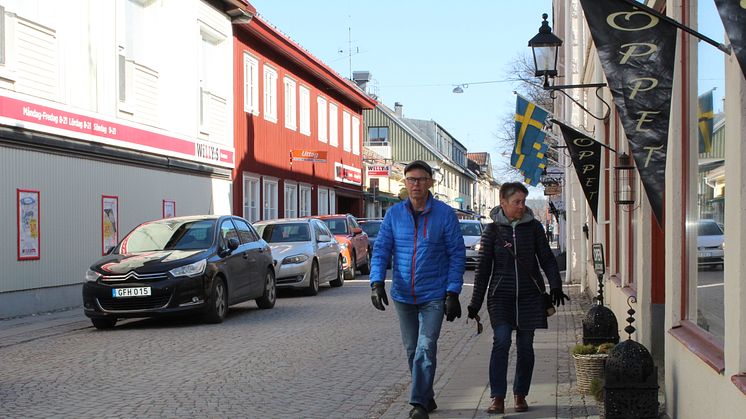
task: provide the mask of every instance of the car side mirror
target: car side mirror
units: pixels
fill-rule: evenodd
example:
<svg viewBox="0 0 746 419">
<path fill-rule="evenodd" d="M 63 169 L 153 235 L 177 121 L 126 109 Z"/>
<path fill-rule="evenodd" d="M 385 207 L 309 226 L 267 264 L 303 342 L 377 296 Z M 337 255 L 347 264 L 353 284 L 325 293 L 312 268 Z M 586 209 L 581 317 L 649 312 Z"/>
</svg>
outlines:
<svg viewBox="0 0 746 419">
<path fill-rule="evenodd" d="M 322 234 L 318 236 L 318 241 L 321 242 L 331 242 L 331 236 L 324 234 Z"/>
<path fill-rule="evenodd" d="M 239 247 L 240 243 L 239 243 L 238 239 L 234 238 L 230 238 L 228 241 L 228 248 L 230 251 L 234 251 L 235 250 Z"/>
<path fill-rule="evenodd" d="M 363 232 L 362 228 L 358 227 L 352 229 L 353 233 L 355 235 L 361 234 Z"/>
</svg>

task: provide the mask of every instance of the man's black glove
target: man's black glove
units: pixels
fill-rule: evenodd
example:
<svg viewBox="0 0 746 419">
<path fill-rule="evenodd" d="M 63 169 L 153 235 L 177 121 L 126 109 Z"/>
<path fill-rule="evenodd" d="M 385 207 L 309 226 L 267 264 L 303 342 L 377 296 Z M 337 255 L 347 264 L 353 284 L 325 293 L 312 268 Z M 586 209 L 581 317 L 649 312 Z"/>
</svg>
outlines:
<svg viewBox="0 0 746 419">
<path fill-rule="evenodd" d="M 468 318 L 471 319 L 475 319 L 478 313 L 478 311 L 475 306 L 469 305 L 467 307 L 468 314 Z"/>
<path fill-rule="evenodd" d="M 445 304 L 445 311 L 446 321 L 452 322 L 456 318 L 461 318 L 461 308 L 459 300 L 459 294 L 452 292 L 448 292 L 446 297 Z"/>
<path fill-rule="evenodd" d="M 375 282 L 372 287 L 371 294 L 371 298 L 373 306 L 379 310 L 385 311 L 384 303 L 386 305 L 389 304 L 387 296 L 385 291 L 385 287 L 383 282 Z"/>
<path fill-rule="evenodd" d="M 564 294 L 561 288 L 552 288 L 550 291 L 550 296 L 551 294 L 552 301 L 555 306 L 563 305 L 565 304 L 565 300 L 569 301 L 571 299 L 565 294 Z"/>
</svg>

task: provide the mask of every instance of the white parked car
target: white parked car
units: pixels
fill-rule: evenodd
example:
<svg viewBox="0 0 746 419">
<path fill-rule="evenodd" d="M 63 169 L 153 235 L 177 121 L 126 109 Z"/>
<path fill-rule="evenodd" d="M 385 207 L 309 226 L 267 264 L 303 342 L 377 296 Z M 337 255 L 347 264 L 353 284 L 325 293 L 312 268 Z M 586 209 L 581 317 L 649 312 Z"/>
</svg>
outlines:
<svg viewBox="0 0 746 419">
<path fill-rule="evenodd" d="M 320 284 L 328 283 L 333 287 L 341 287 L 344 281 L 343 262 L 340 252 L 341 247 L 324 223 L 320 220 L 308 218 L 290 218 L 255 222 L 253 226 L 269 245 L 276 263 L 276 284 L 277 288 L 289 287 L 302 289 L 306 295 L 317 295 Z"/>
<path fill-rule="evenodd" d="M 483 229 L 482 221 L 476 220 L 467 220 L 461 219 L 459 222 L 466 249 L 466 267 L 475 267 L 478 263 L 478 257 L 481 237 Z"/>
<path fill-rule="evenodd" d="M 722 270 L 724 262 L 724 233 L 720 226 L 715 220 L 709 219 L 701 219 L 698 223 L 698 234 L 697 238 L 698 258 L 698 267 L 713 267 Z"/>
</svg>

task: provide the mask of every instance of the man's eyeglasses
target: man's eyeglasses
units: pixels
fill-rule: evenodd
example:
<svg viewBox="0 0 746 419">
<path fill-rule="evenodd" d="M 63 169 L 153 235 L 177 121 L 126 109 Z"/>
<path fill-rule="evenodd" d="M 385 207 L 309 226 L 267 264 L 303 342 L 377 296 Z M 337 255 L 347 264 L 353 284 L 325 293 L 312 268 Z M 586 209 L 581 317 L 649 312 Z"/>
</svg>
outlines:
<svg viewBox="0 0 746 419">
<path fill-rule="evenodd" d="M 407 183 L 411 184 L 415 184 L 424 183 L 432 179 L 429 177 L 406 177 L 405 179 Z"/>
</svg>

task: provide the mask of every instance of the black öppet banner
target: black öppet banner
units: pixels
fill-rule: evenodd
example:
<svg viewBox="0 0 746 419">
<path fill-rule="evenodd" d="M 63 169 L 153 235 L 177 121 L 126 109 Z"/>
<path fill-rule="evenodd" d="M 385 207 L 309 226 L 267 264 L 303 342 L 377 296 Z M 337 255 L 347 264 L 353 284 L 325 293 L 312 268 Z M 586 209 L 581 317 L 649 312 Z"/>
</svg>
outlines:
<svg viewBox="0 0 746 419">
<path fill-rule="evenodd" d="M 659 225 L 663 223 L 663 211 L 667 146 L 677 28 L 672 25 L 621 0 L 581 0 L 581 4 L 617 109 L 644 187 Z"/>
<path fill-rule="evenodd" d="M 745 77 L 746 75 L 746 1 L 722 0 L 714 0 L 733 51 Z"/>
<path fill-rule="evenodd" d="M 601 144 L 593 139 L 578 131 L 558 121 L 553 119 L 552 122 L 557 123 L 560 127 L 565 141 L 568 147 L 572 161 L 595 220 L 598 220 L 597 214 L 598 206 L 598 193 L 600 180 Z"/>
</svg>

